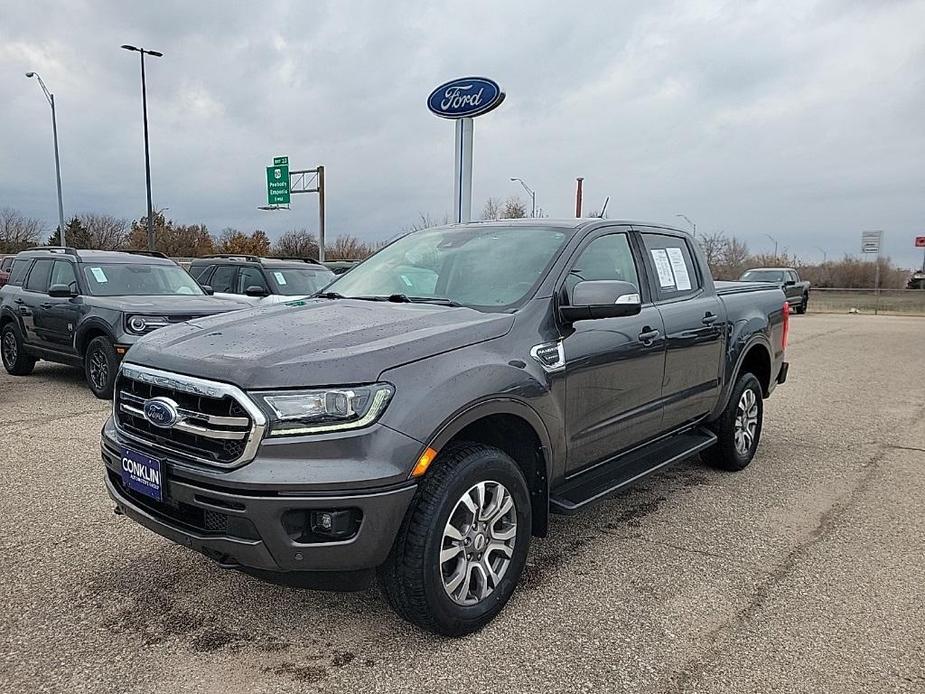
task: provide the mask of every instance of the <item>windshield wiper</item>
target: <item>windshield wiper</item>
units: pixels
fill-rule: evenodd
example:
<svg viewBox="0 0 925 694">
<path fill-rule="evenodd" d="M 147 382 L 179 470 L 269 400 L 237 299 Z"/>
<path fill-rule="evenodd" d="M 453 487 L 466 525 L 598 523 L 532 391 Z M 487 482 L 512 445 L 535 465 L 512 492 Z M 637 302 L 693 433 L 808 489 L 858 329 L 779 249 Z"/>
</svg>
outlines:
<svg viewBox="0 0 925 694">
<path fill-rule="evenodd" d="M 386 296 L 382 295 L 368 296 L 350 297 L 365 300 L 398 303 L 426 303 L 454 307 L 461 307 L 461 304 L 447 298 L 433 297 L 420 297 L 416 296 L 412 297 L 402 293 L 397 293 Z"/>
<path fill-rule="evenodd" d="M 314 294 L 314 298 L 335 299 L 342 299 L 347 298 L 342 295 L 336 292 L 324 292 L 320 293 Z"/>
</svg>

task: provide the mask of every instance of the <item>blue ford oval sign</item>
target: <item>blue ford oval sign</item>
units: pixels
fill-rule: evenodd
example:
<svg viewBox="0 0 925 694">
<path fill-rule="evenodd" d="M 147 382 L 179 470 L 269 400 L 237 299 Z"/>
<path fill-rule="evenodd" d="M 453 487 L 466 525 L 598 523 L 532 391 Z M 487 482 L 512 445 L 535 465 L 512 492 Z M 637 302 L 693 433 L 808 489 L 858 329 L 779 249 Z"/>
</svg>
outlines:
<svg viewBox="0 0 925 694">
<path fill-rule="evenodd" d="M 428 98 L 428 107 L 431 112 L 440 117 L 454 119 L 479 116 L 499 106 L 506 96 L 498 84 L 490 79 L 482 77 L 468 77 L 456 79 L 441 85 L 434 90 Z"/>
<path fill-rule="evenodd" d="M 143 412 L 145 419 L 153 425 L 160 428 L 169 428 L 173 426 L 179 418 L 179 414 L 177 410 L 177 405 L 173 400 L 163 397 L 156 397 L 151 399 L 146 400 L 143 406 Z"/>
</svg>

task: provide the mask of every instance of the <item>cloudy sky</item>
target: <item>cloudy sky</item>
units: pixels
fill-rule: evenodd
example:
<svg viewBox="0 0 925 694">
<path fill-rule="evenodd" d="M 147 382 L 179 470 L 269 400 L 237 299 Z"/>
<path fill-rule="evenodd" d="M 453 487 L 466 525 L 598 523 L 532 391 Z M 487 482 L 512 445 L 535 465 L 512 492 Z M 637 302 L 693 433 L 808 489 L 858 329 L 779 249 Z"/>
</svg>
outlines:
<svg viewBox="0 0 925 694">
<path fill-rule="evenodd" d="M 0 0 L 0 207 L 9 206 L 56 224 L 54 170 L 48 105 L 26 70 L 37 70 L 57 97 L 65 214 L 92 211 L 138 218 L 145 208 L 138 55 L 118 49 L 123 42 L 160 50 L 166 57 L 148 60 L 148 84 L 154 201 L 178 222 L 266 229 L 272 238 L 292 227 L 316 228 L 316 197 L 298 195 L 290 212 L 258 212 L 256 206 L 265 202 L 265 167 L 275 155 L 288 155 L 293 168 L 327 166 L 329 235 L 348 232 L 370 240 L 387 238 L 425 213 L 439 218 L 452 209 L 453 123 L 431 116 L 424 103 L 431 88 L 454 76 L 482 74 L 500 82 L 508 97 L 499 109 L 475 121 L 474 209 L 488 197 L 523 193 L 508 178 L 520 175 L 536 190 L 538 205 L 553 218 L 573 215 L 575 176 L 585 176 L 586 210 L 597 209 L 609 195 L 608 217 L 678 223 L 683 212 L 704 232 L 722 230 L 746 239 L 753 251 L 773 250 L 772 235 L 785 248 L 809 259 L 857 252 L 862 229 L 885 229 L 887 252 L 907 267 L 922 263 L 912 236 L 925 233 L 925 0 L 720 1 L 470 2 L 222 2 L 166 0 L 155 2 Z"/>
</svg>

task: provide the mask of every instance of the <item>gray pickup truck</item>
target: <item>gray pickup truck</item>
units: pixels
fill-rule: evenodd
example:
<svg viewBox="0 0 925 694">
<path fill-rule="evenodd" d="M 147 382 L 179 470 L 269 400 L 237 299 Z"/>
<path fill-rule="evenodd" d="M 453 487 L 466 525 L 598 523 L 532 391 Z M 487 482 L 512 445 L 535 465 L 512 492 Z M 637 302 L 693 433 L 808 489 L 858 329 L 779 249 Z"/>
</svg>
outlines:
<svg viewBox="0 0 925 694">
<path fill-rule="evenodd" d="M 741 282 L 764 282 L 774 284 L 780 287 L 784 293 L 791 308 L 798 314 L 805 314 L 809 303 L 810 282 L 800 279 L 798 272 L 792 268 L 776 267 L 778 268 L 756 268 L 748 270 L 739 278 Z"/>
<path fill-rule="evenodd" d="M 523 572 L 531 537 L 546 535 L 549 513 L 572 513 L 674 462 L 696 455 L 725 470 L 740 470 L 751 462 L 760 440 L 764 401 L 786 377 L 787 306 L 782 290 L 764 284 L 714 283 L 698 245 L 684 232 L 655 225 L 604 220 L 526 220 L 456 225 L 413 232 L 390 244 L 312 298 L 169 326 L 141 339 L 126 355 L 117 378 L 113 415 L 101 431 L 105 482 L 117 512 L 230 568 L 259 572 L 377 572 L 386 598 L 401 616 L 433 632 L 458 636 L 481 628 L 503 608 Z"/>
</svg>

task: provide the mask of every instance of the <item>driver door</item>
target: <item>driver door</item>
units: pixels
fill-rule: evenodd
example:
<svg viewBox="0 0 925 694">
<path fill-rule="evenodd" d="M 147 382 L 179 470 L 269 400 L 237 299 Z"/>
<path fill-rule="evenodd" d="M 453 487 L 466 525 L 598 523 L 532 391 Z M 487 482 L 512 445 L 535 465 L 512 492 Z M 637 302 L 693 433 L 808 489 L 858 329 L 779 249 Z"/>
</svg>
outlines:
<svg viewBox="0 0 925 694">
<path fill-rule="evenodd" d="M 37 337 L 41 346 L 58 351 L 71 353 L 75 351 L 73 337 L 82 302 L 79 296 L 69 297 L 57 297 L 45 296 L 34 316 Z M 79 287 L 74 264 L 65 260 L 55 260 L 48 286 L 61 285 L 69 286 L 75 293 L 79 294 Z"/>
<path fill-rule="evenodd" d="M 620 280 L 635 284 L 642 298 L 642 309 L 639 315 L 578 321 L 565 329 L 563 342 L 566 382 L 566 434 L 568 438 L 567 471 L 571 473 L 593 464 L 605 461 L 657 435 L 661 430 L 663 411 L 661 400 L 666 344 L 660 313 L 651 300 L 638 254 L 634 249 L 635 241 L 627 228 L 607 228 L 587 239 L 577 253 L 559 290 L 560 301 L 569 302 L 574 285 L 583 280 Z"/>
</svg>

